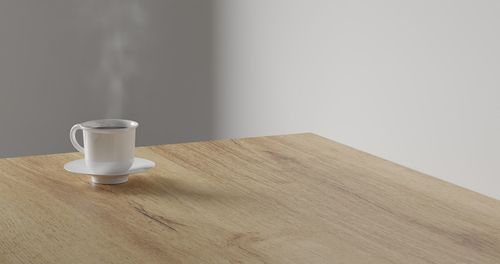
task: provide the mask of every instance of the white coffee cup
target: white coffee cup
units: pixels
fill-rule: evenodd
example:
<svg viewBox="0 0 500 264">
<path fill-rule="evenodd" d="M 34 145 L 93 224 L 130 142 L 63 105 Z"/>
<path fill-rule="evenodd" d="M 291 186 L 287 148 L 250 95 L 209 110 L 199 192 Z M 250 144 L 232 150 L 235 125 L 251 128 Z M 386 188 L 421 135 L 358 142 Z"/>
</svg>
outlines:
<svg viewBox="0 0 500 264">
<path fill-rule="evenodd" d="M 70 131 L 70 140 L 73 146 L 85 156 L 85 164 L 93 173 L 100 174 L 119 175 L 126 174 L 134 162 L 135 138 L 135 133 L 138 123 L 134 121 L 118 119 L 104 119 L 100 120 L 96 120 L 75 124 Z M 81 146 L 76 139 L 76 132 L 81 129 L 83 132 L 83 139 L 84 147 Z"/>
</svg>

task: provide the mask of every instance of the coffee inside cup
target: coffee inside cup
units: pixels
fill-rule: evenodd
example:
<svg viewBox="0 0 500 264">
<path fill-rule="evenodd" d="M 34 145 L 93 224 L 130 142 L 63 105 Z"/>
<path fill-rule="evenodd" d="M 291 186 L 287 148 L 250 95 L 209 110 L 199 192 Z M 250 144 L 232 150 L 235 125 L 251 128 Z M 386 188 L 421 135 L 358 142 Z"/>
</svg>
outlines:
<svg viewBox="0 0 500 264">
<path fill-rule="evenodd" d="M 94 129 L 123 129 L 128 127 L 125 126 L 103 126 L 99 127 L 91 127 Z"/>
<path fill-rule="evenodd" d="M 81 123 L 81 124 L 84 129 L 105 130 L 125 130 L 131 128 L 137 127 L 137 122 L 132 121 L 128 120 L 116 119 L 105 119 L 101 120 L 97 120 L 89 121 Z"/>
</svg>

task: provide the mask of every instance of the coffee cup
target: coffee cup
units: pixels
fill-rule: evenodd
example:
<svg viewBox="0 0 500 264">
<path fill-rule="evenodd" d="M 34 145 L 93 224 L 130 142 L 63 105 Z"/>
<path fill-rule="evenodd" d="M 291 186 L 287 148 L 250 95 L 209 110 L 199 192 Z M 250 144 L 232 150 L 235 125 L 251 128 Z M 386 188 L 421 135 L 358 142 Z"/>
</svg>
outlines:
<svg viewBox="0 0 500 264">
<path fill-rule="evenodd" d="M 85 164 L 93 173 L 101 175 L 125 175 L 131 167 L 134 161 L 135 139 L 136 130 L 138 123 L 130 120 L 116 119 L 102 119 L 98 120 L 88 121 L 74 125 L 70 131 L 70 140 L 75 149 L 84 154 L 85 160 Z M 81 129 L 83 133 L 83 146 L 80 145 L 76 139 L 76 132 Z"/>
</svg>

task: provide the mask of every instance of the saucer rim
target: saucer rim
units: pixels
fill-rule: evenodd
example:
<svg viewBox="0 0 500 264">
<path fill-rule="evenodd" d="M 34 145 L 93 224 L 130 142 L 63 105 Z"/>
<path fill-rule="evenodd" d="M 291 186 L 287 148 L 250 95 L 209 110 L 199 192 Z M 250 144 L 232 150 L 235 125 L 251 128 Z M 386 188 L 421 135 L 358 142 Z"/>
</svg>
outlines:
<svg viewBox="0 0 500 264">
<path fill-rule="evenodd" d="M 77 159 L 70 161 L 66 162 L 63 167 L 66 171 L 71 173 L 84 175 L 95 176 L 113 177 L 120 176 L 125 176 L 131 174 L 139 173 L 153 168 L 157 165 L 156 164 L 155 162 L 148 159 L 138 157 L 134 157 L 134 163 L 138 160 L 143 160 L 152 164 L 150 165 L 152 166 L 144 168 L 140 168 L 132 170 L 132 166 L 126 173 L 122 174 L 97 174 L 81 172 L 72 171 L 67 168 L 67 165 L 74 162 L 83 161 L 84 167 L 85 165 L 84 159 Z"/>
</svg>

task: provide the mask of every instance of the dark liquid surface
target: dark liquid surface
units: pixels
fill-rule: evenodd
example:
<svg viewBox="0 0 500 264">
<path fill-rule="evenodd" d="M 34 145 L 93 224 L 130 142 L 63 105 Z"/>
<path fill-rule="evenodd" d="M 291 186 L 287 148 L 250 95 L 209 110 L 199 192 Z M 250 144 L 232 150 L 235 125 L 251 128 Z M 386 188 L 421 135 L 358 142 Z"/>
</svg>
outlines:
<svg viewBox="0 0 500 264">
<path fill-rule="evenodd" d="M 92 127 L 92 129 L 119 129 L 128 128 L 125 126 L 104 126 L 100 127 Z"/>
</svg>

